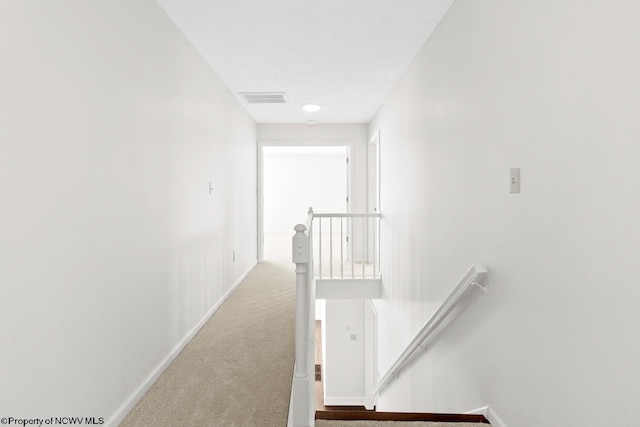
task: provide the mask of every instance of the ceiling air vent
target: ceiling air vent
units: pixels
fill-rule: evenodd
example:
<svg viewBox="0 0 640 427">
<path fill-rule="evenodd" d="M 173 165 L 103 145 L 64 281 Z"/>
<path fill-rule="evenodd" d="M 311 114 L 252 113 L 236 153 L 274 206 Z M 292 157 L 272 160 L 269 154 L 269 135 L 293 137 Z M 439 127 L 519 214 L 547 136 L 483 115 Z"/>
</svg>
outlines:
<svg viewBox="0 0 640 427">
<path fill-rule="evenodd" d="M 240 92 L 239 94 L 243 97 L 248 104 L 286 104 L 287 100 L 284 92 Z"/>
</svg>

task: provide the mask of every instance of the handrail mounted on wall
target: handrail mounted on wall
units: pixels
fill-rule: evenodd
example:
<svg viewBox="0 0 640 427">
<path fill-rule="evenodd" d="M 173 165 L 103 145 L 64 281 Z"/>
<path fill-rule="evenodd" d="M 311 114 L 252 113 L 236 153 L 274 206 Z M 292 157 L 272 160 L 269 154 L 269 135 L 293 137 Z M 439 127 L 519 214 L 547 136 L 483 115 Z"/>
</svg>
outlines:
<svg viewBox="0 0 640 427">
<path fill-rule="evenodd" d="M 428 320 L 374 388 L 373 392 L 378 393 L 398 374 L 416 351 L 423 348 L 422 344 L 429 338 L 452 311 L 454 307 L 458 304 L 465 292 L 471 287 L 476 286 L 486 293 L 487 289 L 486 278 L 488 272 L 486 268 L 479 264 L 474 264 L 466 273 L 459 283 L 431 317 Z"/>
</svg>

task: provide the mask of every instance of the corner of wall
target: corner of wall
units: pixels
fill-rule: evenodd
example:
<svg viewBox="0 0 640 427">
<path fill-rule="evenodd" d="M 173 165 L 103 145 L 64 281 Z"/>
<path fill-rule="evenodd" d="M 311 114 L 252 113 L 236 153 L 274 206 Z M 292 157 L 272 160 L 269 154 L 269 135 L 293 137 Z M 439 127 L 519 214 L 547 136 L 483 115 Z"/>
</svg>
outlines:
<svg viewBox="0 0 640 427">
<path fill-rule="evenodd" d="M 488 417 L 488 411 L 489 407 L 488 405 L 465 412 L 463 413 L 466 415 L 482 415 L 486 417 Z"/>
<path fill-rule="evenodd" d="M 495 411 L 491 406 L 487 406 L 487 412 L 485 416 L 489 421 L 492 427 L 507 427 L 506 423 L 499 417 Z"/>
</svg>

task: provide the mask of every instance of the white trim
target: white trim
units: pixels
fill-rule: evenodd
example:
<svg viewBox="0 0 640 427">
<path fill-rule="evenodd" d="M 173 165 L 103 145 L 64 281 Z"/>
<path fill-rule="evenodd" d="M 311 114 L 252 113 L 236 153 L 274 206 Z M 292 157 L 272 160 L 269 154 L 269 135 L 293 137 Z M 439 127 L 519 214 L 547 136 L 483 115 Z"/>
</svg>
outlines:
<svg viewBox="0 0 640 427">
<path fill-rule="evenodd" d="M 490 423 L 491 427 L 507 427 L 507 426 L 491 407 L 488 405 L 463 413 L 466 414 L 483 415 Z"/>
<path fill-rule="evenodd" d="M 206 323 L 210 318 L 229 297 L 255 267 L 258 264 L 256 259 L 251 265 L 224 295 L 205 315 L 177 345 L 173 350 L 151 373 L 142 383 L 125 401 L 106 422 L 104 426 L 111 427 L 118 426 L 146 393 L 186 346 Z"/>
<path fill-rule="evenodd" d="M 257 143 L 257 241 L 257 254 L 258 262 L 264 262 L 264 241 L 265 237 L 264 228 L 264 198 L 263 191 L 264 193 L 263 178 L 264 163 L 263 154 L 263 145 L 259 140 Z"/>
<path fill-rule="evenodd" d="M 378 357 L 377 350 L 378 344 L 377 340 L 378 334 L 378 312 L 371 299 L 365 300 L 365 383 L 365 394 L 364 405 L 366 409 L 371 410 L 377 406 L 378 402 L 378 395 L 373 392 L 373 388 L 378 381 Z"/>
<path fill-rule="evenodd" d="M 486 417 L 489 421 L 492 427 L 507 427 L 506 423 L 501 419 L 493 409 L 490 405 L 487 408 L 487 415 Z"/>
<path fill-rule="evenodd" d="M 293 417 L 293 413 L 292 409 L 293 405 L 293 387 L 291 387 L 290 399 L 288 411 L 287 427 L 293 427 L 293 420 L 292 422 Z"/>
<path fill-rule="evenodd" d="M 325 397 L 324 402 L 324 406 L 364 406 L 364 397 L 360 396 L 358 397 L 335 397 L 333 398 L 329 397 Z"/>
<path fill-rule="evenodd" d="M 488 405 L 470 411 L 464 412 L 464 414 L 475 415 L 483 415 L 486 419 L 488 416 L 488 410 L 489 406 Z"/>
<path fill-rule="evenodd" d="M 293 404 L 293 396 L 294 392 L 293 381 L 295 381 L 295 375 L 293 375 L 289 407 L 288 412 L 287 427 L 293 427 L 293 410 L 292 412 Z M 315 416 L 314 419 L 310 420 L 310 424 L 309 427 L 315 427 Z M 315 414 L 315 410 L 314 409 L 313 414 Z"/>
<path fill-rule="evenodd" d="M 318 213 L 314 212 L 313 215 L 314 218 L 372 218 L 381 218 L 382 215 L 379 213 Z"/>
<path fill-rule="evenodd" d="M 375 196 L 377 200 L 375 204 L 379 212 L 381 212 L 380 203 L 380 129 L 375 134 L 369 138 L 367 146 L 367 211 L 369 211 L 372 204 L 369 198 L 370 193 L 369 190 L 369 179 L 370 175 L 369 166 L 369 146 L 374 145 L 377 151 L 376 156 L 376 164 L 377 172 L 376 177 L 377 193 Z"/>
<path fill-rule="evenodd" d="M 372 136 L 370 138 L 367 145 L 367 207 L 366 209 L 368 212 L 373 211 L 378 213 L 382 212 L 381 203 L 381 182 L 380 175 L 381 177 L 380 135 L 381 131 L 379 130 Z M 382 266 L 381 259 L 381 225 L 381 219 L 377 223 L 377 228 L 375 221 L 372 225 L 372 229 L 373 245 L 366 244 L 368 248 L 371 247 L 374 260 L 374 273 L 375 271 L 375 259 L 377 258 L 380 267 Z M 369 170 L 370 164 L 370 158 L 372 146 L 374 146 L 376 158 L 375 170 L 376 174 L 375 179 L 376 191 L 374 204 L 370 199 L 371 193 L 371 171 Z M 376 250 L 378 251 L 376 258 Z"/>
<path fill-rule="evenodd" d="M 369 138 L 367 146 L 366 178 L 367 186 L 366 195 L 367 202 L 366 211 L 379 213 L 381 212 L 380 203 L 380 129 L 374 135 Z M 375 260 L 376 256 L 376 249 L 379 252 L 380 247 L 375 245 L 375 240 L 376 232 L 379 238 L 380 226 L 380 221 L 376 230 L 375 221 L 372 225 L 372 236 L 369 236 L 369 232 L 367 232 L 367 251 L 366 255 L 367 259 L 372 258 Z M 372 196 L 371 191 L 372 184 L 371 175 L 373 171 L 370 170 L 370 159 L 372 151 L 372 146 L 374 147 L 376 156 L 375 169 L 376 174 L 375 178 L 376 194 L 372 197 L 376 200 L 371 200 Z M 368 241 L 370 237 L 373 239 L 373 245 Z M 380 254 L 378 253 L 378 262 L 380 259 Z M 371 248 L 372 253 L 369 252 Z"/>
<path fill-rule="evenodd" d="M 271 140 L 265 139 L 263 140 L 259 140 L 258 142 L 260 146 L 270 146 L 301 147 L 310 146 L 314 147 L 331 146 L 346 146 L 353 147 L 353 140 L 338 139 L 334 140 L 328 139 L 313 140 L 297 139 L 279 139 Z"/>
<path fill-rule="evenodd" d="M 318 279 L 316 281 L 316 299 L 380 299 L 382 294 L 382 281 L 378 278 L 369 278 L 341 279 L 337 278 L 331 279 Z"/>
</svg>

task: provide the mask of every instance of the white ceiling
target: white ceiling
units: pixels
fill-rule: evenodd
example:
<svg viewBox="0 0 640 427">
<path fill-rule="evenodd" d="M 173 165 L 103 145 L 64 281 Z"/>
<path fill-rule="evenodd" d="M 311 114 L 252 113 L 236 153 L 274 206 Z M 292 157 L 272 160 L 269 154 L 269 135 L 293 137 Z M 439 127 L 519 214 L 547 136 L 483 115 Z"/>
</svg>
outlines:
<svg viewBox="0 0 640 427">
<path fill-rule="evenodd" d="M 320 123 L 366 123 L 370 120 L 454 0 L 156 0 L 203 56 L 258 123 L 306 123 L 309 119 Z M 268 92 L 286 92 L 289 104 L 249 105 L 236 94 L 253 91 Z M 323 107 L 321 111 L 314 113 L 303 112 L 301 105 L 315 102 Z"/>
</svg>

